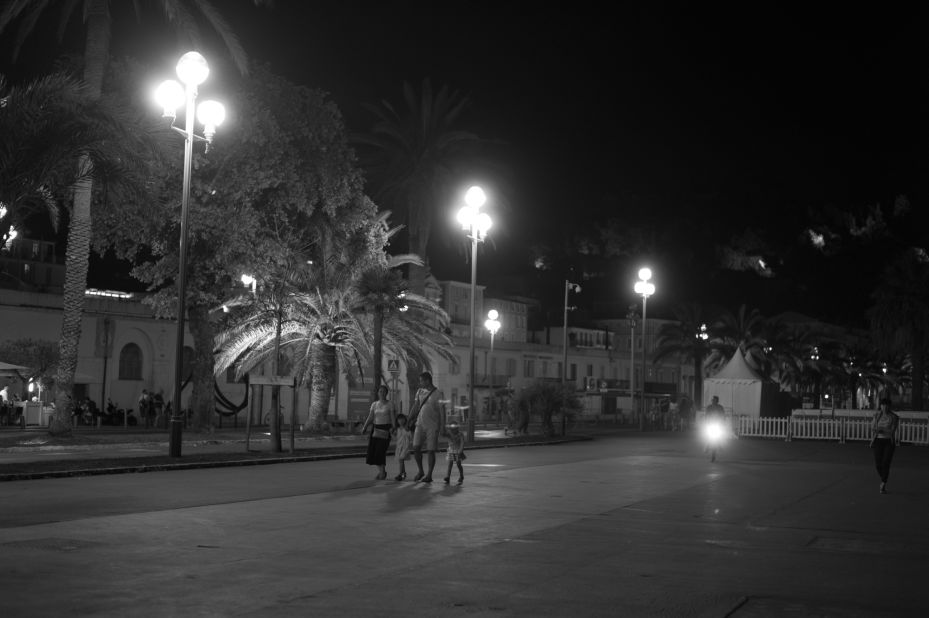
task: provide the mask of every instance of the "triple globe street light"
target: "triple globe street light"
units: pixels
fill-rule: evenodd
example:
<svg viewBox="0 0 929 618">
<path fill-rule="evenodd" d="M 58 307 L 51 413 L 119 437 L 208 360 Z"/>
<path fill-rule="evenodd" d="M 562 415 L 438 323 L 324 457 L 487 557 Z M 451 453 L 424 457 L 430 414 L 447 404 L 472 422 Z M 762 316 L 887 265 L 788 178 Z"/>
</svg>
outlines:
<svg viewBox="0 0 929 618">
<path fill-rule="evenodd" d="M 186 272 L 188 221 L 193 149 L 194 141 L 204 141 L 208 150 L 216 129 L 225 119 L 225 109 L 221 103 L 210 100 L 201 102 L 194 112 L 199 85 L 205 82 L 209 74 L 209 66 L 204 56 L 192 50 L 181 57 L 176 67 L 176 72 L 183 85 L 174 80 L 167 80 L 157 88 L 156 97 L 163 110 L 163 116 L 171 119 L 173 129 L 184 137 L 185 143 L 180 228 L 178 290 L 177 333 L 175 351 L 175 375 L 172 416 L 170 422 L 169 454 L 172 458 L 181 456 L 183 418 L 181 410 L 181 392 L 183 377 L 183 358 L 186 300 Z M 185 103 L 185 129 L 173 125 L 177 109 Z M 195 117 L 203 126 L 203 136 L 195 135 Z"/>
<path fill-rule="evenodd" d="M 468 403 L 469 407 L 467 437 L 468 441 L 474 441 L 475 419 L 474 390 L 475 362 L 476 275 L 477 269 L 477 244 L 483 242 L 492 224 L 489 214 L 479 211 L 486 201 L 486 195 L 480 187 L 472 186 L 467 191 L 464 198 L 466 205 L 460 209 L 457 215 L 457 220 L 471 241 L 470 321 L 469 346 L 469 390 Z"/>
</svg>

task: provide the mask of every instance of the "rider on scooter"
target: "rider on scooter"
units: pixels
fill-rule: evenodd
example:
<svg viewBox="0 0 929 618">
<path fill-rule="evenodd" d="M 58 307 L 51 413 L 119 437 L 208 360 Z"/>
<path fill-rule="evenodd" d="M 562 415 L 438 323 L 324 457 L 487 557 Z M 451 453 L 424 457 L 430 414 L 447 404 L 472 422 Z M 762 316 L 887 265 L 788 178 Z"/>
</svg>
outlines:
<svg viewBox="0 0 929 618">
<path fill-rule="evenodd" d="M 711 461 L 715 461 L 717 449 L 721 441 L 725 436 L 725 411 L 722 405 L 719 404 L 718 396 L 713 396 L 711 402 L 706 408 L 704 418 L 704 424 L 703 429 L 706 441 L 704 452 L 711 452 Z"/>
</svg>

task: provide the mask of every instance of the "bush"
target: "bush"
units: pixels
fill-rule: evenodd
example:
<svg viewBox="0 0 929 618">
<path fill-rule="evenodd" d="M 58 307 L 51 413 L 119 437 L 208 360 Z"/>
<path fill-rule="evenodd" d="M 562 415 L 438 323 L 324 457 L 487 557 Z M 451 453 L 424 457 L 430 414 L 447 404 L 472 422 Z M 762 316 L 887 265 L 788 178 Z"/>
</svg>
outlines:
<svg viewBox="0 0 929 618">
<path fill-rule="evenodd" d="M 582 409 L 581 403 L 572 386 L 553 381 L 538 381 L 531 384 L 520 392 L 516 402 L 517 408 L 520 412 L 520 418 L 519 429 L 524 428 L 523 422 L 524 418 L 527 426 L 530 415 L 536 414 L 540 416 L 543 434 L 549 436 L 554 434 L 554 428 L 552 420 L 553 415 L 560 412 L 571 418 Z"/>
</svg>

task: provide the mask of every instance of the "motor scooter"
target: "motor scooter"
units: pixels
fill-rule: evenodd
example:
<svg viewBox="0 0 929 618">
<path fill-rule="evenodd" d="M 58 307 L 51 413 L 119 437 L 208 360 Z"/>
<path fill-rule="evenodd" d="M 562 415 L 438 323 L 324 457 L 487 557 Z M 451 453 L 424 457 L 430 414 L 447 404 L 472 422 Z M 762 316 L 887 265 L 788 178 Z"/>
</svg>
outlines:
<svg viewBox="0 0 929 618">
<path fill-rule="evenodd" d="M 726 437 L 726 431 L 722 420 L 717 418 L 710 418 L 705 421 L 703 425 L 703 434 L 705 442 L 705 452 L 709 452 L 711 462 L 716 462 L 717 453 Z"/>
</svg>

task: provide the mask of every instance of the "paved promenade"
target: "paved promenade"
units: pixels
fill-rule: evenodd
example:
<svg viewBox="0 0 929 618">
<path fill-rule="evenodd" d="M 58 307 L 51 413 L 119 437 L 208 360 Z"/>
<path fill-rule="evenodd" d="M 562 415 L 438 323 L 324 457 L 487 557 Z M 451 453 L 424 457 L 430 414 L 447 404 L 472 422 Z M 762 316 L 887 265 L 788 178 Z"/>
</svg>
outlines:
<svg viewBox="0 0 929 618">
<path fill-rule="evenodd" d="M 544 446 L 473 449 L 468 456 L 464 486 L 373 481 L 374 471 L 357 458 L 258 466 L 0 482 L 0 610 L 3 616 L 656 616 L 925 616 L 925 557 L 929 551 L 929 452 L 923 447 L 899 448 L 888 494 L 881 496 L 865 445 L 747 440 L 730 443 L 716 464 L 710 463 L 690 435 L 595 435 L 592 440 Z"/>
</svg>

